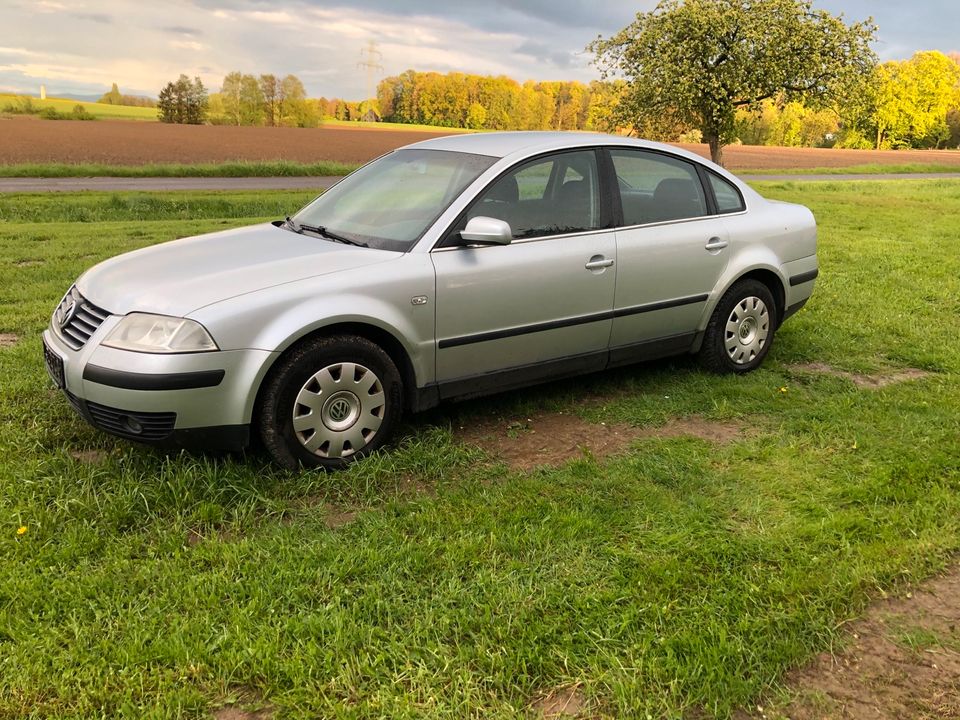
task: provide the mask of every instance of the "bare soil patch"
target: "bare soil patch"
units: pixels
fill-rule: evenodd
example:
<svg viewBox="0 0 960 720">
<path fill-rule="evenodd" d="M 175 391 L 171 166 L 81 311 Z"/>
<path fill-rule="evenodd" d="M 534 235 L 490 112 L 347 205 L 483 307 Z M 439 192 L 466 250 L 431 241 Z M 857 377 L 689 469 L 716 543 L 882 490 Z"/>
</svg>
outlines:
<svg viewBox="0 0 960 720">
<path fill-rule="evenodd" d="M 931 373 L 920 369 L 914 368 L 899 369 L 888 373 L 872 374 L 863 374 L 844 371 L 823 363 L 805 363 L 790 366 L 794 370 L 816 373 L 845 378 L 854 383 L 857 387 L 871 389 L 880 389 L 897 383 L 929 377 Z"/>
<path fill-rule="evenodd" d="M 550 720 L 558 720 L 565 718 L 583 717 L 587 706 L 586 699 L 578 686 L 559 688 L 553 690 L 532 702 L 530 707 L 535 717 Z"/>
<path fill-rule="evenodd" d="M 308 514 L 313 515 L 321 514 L 325 526 L 329 529 L 335 529 L 349 524 L 356 520 L 359 515 L 359 509 L 341 505 L 337 505 L 327 502 L 322 496 L 314 495 L 308 495 L 296 501 L 289 512 L 285 513 L 280 522 L 286 524 L 291 524 Z"/>
<path fill-rule="evenodd" d="M 649 437 L 664 438 L 690 436 L 721 444 L 729 443 L 746 434 L 748 429 L 736 423 L 716 422 L 697 417 L 673 419 L 661 427 L 636 427 L 625 424 L 592 423 L 570 413 L 559 412 L 539 414 L 528 418 L 495 418 L 460 428 L 455 434 L 459 441 L 480 447 L 515 470 L 529 470 L 539 466 L 558 466 L 578 457 L 588 456 L 603 458 L 622 452 L 636 439 Z"/>
<path fill-rule="evenodd" d="M 0 348 L 7 348 L 12 347 L 19 342 L 20 338 L 18 335 L 11 333 L 0 333 Z"/>
<path fill-rule="evenodd" d="M 27 260 L 22 260 L 14 262 L 13 265 L 18 268 L 31 267 L 41 265 L 44 263 L 40 260 L 33 260 L 29 259 Z"/>
<path fill-rule="evenodd" d="M 327 506 L 324 518 L 324 524 L 329 529 L 334 529 L 342 527 L 355 521 L 358 516 L 358 512 L 354 510 L 340 508 L 340 509 L 331 506 Z"/>
<path fill-rule="evenodd" d="M 955 567 L 949 574 L 924 584 L 921 589 L 902 598 L 885 600 L 874 605 L 863 618 L 848 627 L 846 648 L 838 654 L 823 653 L 807 666 L 791 673 L 786 679 L 794 699 L 781 707 L 772 706 L 742 714 L 740 718 L 790 718 L 794 720 L 855 720 L 960 718 L 960 654 L 955 649 L 960 641 L 960 571 Z M 926 642 L 908 643 L 906 637 L 922 638 Z"/>
<path fill-rule="evenodd" d="M 450 133 L 439 127 L 436 132 L 379 128 L 323 127 L 314 129 L 288 128 L 174 125 L 155 122 L 113 120 L 98 122 L 67 121 L 47 122 L 18 116 L 4 122 L 4 132 L 0 134 L 0 163 L 98 163 L 122 165 L 137 165 L 151 163 L 206 163 L 240 160 L 256 161 L 281 160 L 308 162 L 327 160 L 354 163 L 365 162 L 400 146 Z M 845 167 L 867 164 L 904 164 L 917 163 L 960 166 L 960 153 L 931 150 L 908 150 L 888 151 L 732 146 L 725 149 L 725 163 L 731 170 L 754 169 L 806 169 L 826 167 Z M 680 145 L 705 157 L 710 156 L 706 145 Z"/>
<path fill-rule="evenodd" d="M 79 462 L 86 464 L 98 464 L 102 462 L 108 457 L 108 453 L 102 450 L 91 449 L 89 450 L 74 450 L 68 451 L 71 457 Z"/>
</svg>

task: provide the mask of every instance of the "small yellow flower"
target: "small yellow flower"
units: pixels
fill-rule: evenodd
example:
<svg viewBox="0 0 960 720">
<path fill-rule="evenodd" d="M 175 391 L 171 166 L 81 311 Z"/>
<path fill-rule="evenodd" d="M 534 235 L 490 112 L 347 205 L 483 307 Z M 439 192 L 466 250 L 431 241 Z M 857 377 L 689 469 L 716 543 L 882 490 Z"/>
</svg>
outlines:
<svg viewBox="0 0 960 720">
<path fill-rule="evenodd" d="M 19 536 L 26 534 L 28 530 L 27 526 L 21 526 L 17 528 L 16 534 Z"/>
<path fill-rule="evenodd" d="M 781 387 L 780 386 L 779 392 L 782 394 L 787 394 L 788 392 L 788 388 L 785 386 Z"/>
</svg>

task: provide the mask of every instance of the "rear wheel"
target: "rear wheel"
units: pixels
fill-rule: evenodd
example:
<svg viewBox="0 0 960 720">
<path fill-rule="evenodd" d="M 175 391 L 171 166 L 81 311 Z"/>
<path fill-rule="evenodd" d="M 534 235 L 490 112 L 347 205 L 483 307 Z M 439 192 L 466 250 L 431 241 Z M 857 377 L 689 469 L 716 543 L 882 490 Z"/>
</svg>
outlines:
<svg viewBox="0 0 960 720">
<path fill-rule="evenodd" d="M 768 287 L 757 280 L 747 279 L 739 282 L 729 289 L 718 304 L 708 324 L 699 356 L 702 365 L 712 371 L 722 373 L 744 373 L 755 369 L 763 362 L 772 344 L 777 323 L 775 302 Z"/>
<path fill-rule="evenodd" d="M 340 468 L 384 445 L 388 440 L 402 412 L 402 385 L 399 373 L 389 356 L 377 345 L 362 337 L 347 335 L 307 340 L 294 348 L 271 373 L 265 384 L 259 415 L 260 433 L 265 446 L 276 461 L 285 467 L 294 469 L 301 465 L 311 467 Z"/>
</svg>

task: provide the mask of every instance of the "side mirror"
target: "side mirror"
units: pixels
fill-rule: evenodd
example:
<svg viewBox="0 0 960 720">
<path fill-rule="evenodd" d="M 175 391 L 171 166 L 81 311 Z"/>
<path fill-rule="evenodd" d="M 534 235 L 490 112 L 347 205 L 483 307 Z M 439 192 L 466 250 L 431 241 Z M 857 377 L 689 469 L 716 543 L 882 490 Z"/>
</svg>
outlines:
<svg viewBox="0 0 960 720">
<path fill-rule="evenodd" d="M 477 216 L 469 220 L 464 230 L 459 233 L 465 244 L 498 245 L 506 245 L 512 241 L 512 231 L 508 223 L 502 220 L 481 216 Z"/>
</svg>

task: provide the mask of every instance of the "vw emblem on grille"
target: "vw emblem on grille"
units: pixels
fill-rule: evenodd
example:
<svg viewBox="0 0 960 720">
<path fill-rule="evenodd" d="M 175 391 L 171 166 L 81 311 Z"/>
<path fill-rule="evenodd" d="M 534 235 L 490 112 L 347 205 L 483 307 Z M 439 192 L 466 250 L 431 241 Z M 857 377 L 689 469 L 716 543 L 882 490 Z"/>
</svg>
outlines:
<svg viewBox="0 0 960 720">
<path fill-rule="evenodd" d="M 350 414 L 350 404 L 344 399 L 338 399 L 329 407 L 329 413 L 332 420 L 336 422 L 341 422 Z"/>
<path fill-rule="evenodd" d="M 66 327 L 73 319 L 77 312 L 79 304 L 72 290 L 64 299 L 58 311 L 58 322 L 61 329 Z"/>
</svg>

